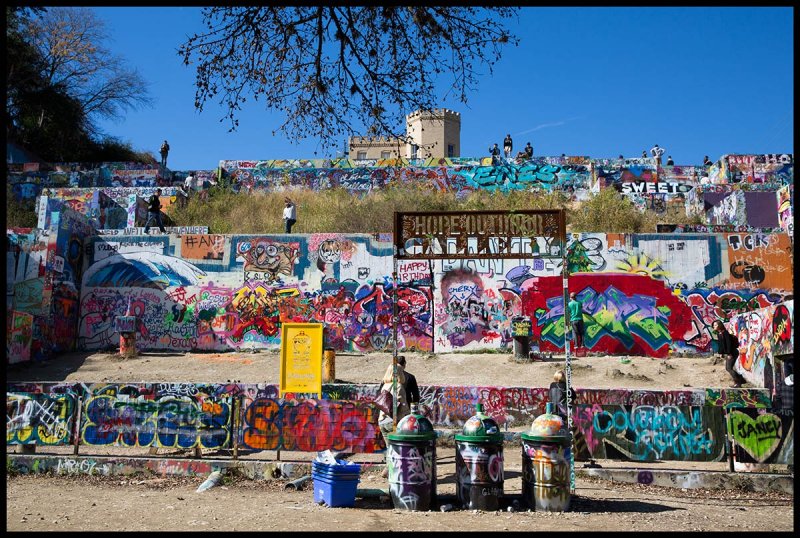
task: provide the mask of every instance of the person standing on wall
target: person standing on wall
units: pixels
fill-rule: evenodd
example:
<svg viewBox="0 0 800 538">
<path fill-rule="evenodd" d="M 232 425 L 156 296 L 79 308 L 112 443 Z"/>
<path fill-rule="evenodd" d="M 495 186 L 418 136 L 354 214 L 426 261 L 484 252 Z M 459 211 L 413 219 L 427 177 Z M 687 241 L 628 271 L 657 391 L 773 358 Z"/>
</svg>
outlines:
<svg viewBox="0 0 800 538">
<path fill-rule="evenodd" d="M 726 369 L 734 382 L 732 388 L 740 388 L 746 381 L 743 376 L 734 369 L 735 363 L 739 356 L 739 343 L 738 338 L 727 330 L 723 321 L 718 319 L 713 322 L 712 329 L 717 333 L 718 343 L 718 352 L 722 355 L 726 357 L 725 361 Z"/>
<path fill-rule="evenodd" d="M 285 225 L 285 233 L 291 233 L 292 226 L 296 223 L 296 207 L 292 200 L 288 196 L 285 200 L 285 207 L 283 211 L 283 218 Z"/>
<path fill-rule="evenodd" d="M 167 141 L 165 139 L 160 148 L 161 162 L 162 167 L 166 168 L 167 164 L 167 158 L 170 147 Z"/>
<path fill-rule="evenodd" d="M 512 139 L 510 134 L 507 134 L 503 142 L 504 146 L 504 154 L 506 158 L 510 158 L 511 156 L 513 145 Z"/>
<path fill-rule="evenodd" d="M 575 292 L 570 292 L 570 300 L 568 303 L 568 309 L 570 321 L 574 335 L 576 350 L 583 347 L 584 326 L 583 317 L 582 306 L 581 302 L 577 300 Z"/>
<path fill-rule="evenodd" d="M 149 233 L 150 224 L 154 219 L 161 233 L 166 233 L 166 229 L 164 227 L 161 216 L 161 205 L 160 201 L 161 189 L 157 188 L 154 194 L 150 198 L 148 204 L 148 218 L 146 222 L 144 231 L 145 235 Z"/>
<path fill-rule="evenodd" d="M 652 147 L 650 151 L 653 157 L 655 158 L 658 165 L 661 165 L 661 162 L 662 156 L 665 151 L 662 147 L 661 149 L 658 144 L 655 144 L 653 148 Z"/>
</svg>

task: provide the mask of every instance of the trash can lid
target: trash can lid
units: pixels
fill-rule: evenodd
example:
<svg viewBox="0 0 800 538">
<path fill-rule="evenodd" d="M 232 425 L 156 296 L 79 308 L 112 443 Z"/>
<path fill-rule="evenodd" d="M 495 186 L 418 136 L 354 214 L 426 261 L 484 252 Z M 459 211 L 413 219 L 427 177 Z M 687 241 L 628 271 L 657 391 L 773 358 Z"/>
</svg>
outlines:
<svg viewBox="0 0 800 538">
<path fill-rule="evenodd" d="M 428 440 L 432 440 L 436 438 L 436 433 L 430 420 L 419 412 L 417 404 L 412 404 L 410 414 L 404 417 L 398 422 L 396 431 L 387 435 L 388 440 L 403 441 Z"/>
<path fill-rule="evenodd" d="M 529 431 L 521 434 L 521 438 L 525 440 L 534 441 L 567 442 L 570 437 L 565 421 L 561 416 L 554 413 L 555 407 L 553 403 L 548 402 L 546 408 L 546 413 L 538 416 L 533 422 Z"/>
<path fill-rule="evenodd" d="M 503 435 L 496 421 L 491 417 L 483 413 L 483 405 L 479 402 L 476 406 L 476 414 L 467 420 L 464 426 L 462 434 L 455 434 L 455 440 L 459 441 L 476 442 L 495 442 L 503 440 Z"/>
</svg>

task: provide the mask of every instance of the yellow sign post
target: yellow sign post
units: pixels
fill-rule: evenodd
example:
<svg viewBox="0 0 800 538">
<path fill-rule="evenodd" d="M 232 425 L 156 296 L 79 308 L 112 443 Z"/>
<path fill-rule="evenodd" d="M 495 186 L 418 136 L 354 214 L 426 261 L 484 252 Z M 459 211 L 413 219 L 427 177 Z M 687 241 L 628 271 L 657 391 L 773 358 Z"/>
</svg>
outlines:
<svg viewBox="0 0 800 538">
<path fill-rule="evenodd" d="M 285 323 L 282 326 L 281 345 L 280 380 L 279 385 L 280 397 L 289 392 L 310 393 L 315 393 L 321 398 L 322 374 L 323 337 L 323 325 L 314 323 Z"/>
</svg>

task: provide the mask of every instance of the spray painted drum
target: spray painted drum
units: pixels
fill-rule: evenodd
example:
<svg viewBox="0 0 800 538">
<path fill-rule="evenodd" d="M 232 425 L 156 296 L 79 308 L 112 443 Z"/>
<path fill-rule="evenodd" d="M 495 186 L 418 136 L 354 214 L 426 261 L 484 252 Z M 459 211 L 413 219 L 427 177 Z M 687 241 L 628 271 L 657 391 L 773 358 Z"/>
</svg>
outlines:
<svg viewBox="0 0 800 538">
<path fill-rule="evenodd" d="M 562 418 L 554 413 L 554 404 L 547 402 L 547 412 L 535 419 L 528 433 L 521 434 L 522 444 L 522 490 L 523 500 L 529 508 L 542 511 L 562 512 L 568 510 L 570 499 L 570 474 L 571 448 L 570 437 Z"/>
<path fill-rule="evenodd" d="M 387 449 L 386 453 L 390 493 L 394 508 L 413 511 L 428 511 L 436 501 L 436 434 L 430 421 L 419 413 L 417 405 L 412 403 L 411 412 L 398 423 L 396 432 L 387 435 Z"/>
<path fill-rule="evenodd" d="M 456 444 L 456 461 L 457 497 L 463 508 L 491 511 L 498 510 L 503 492 L 503 436 L 496 422 L 490 417 L 484 414 L 482 404 L 477 404 L 477 414 L 467 420 L 462 433 L 455 436 Z"/>
</svg>

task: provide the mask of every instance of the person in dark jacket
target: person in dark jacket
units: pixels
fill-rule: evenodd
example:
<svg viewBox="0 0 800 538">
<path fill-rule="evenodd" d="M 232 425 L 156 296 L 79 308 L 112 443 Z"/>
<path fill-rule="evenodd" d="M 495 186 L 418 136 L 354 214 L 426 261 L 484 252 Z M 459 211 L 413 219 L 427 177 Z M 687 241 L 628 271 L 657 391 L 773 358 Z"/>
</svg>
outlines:
<svg viewBox="0 0 800 538">
<path fill-rule="evenodd" d="M 725 362 L 727 370 L 734 382 L 733 388 L 740 388 L 746 381 L 743 376 L 734 370 L 735 363 L 739 356 L 739 343 L 736 336 L 728 332 L 722 320 L 715 320 L 712 325 L 712 329 L 718 334 L 718 352 L 726 357 Z"/>
<path fill-rule="evenodd" d="M 145 226 L 144 234 L 148 234 L 151 222 L 154 220 L 162 233 L 166 233 L 166 230 L 163 224 L 161 216 L 161 205 L 160 200 L 161 190 L 159 187 L 150 198 L 148 204 L 148 217 Z"/>
<path fill-rule="evenodd" d="M 550 384 L 549 391 L 549 402 L 556 404 L 556 413 L 563 418 L 566 423 L 567 417 L 567 396 L 566 377 L 562 369 L 554 373 L 554 382 Z M 576 402 L 576 393 L 571 386 L 569 390 L 571 405 L 574 409 Z"/>
<path fill-rule="evenodd" d="M 413 403 L 420 403 L 420 394 L 416 379 L 414 375 L 405 370 L 406 364 L 406 357 L 400 354 L 397 358 L 398 364 L 402 366 L 404 370 L 406 380 L 405 385 L 406 395 L 406 399 L 409 405 Z"/>
</svg>

